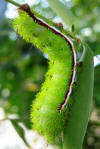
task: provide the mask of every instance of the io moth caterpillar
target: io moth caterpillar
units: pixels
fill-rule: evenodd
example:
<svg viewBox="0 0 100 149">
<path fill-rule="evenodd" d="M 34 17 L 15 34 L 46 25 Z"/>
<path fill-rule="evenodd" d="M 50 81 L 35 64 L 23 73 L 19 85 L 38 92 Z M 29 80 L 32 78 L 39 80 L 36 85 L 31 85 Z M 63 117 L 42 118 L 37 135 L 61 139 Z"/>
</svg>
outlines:
<svg viewBox="0 0 100 149">
<path fill-rule="evenodd" d="M 84 47 L 82 58 L 81 56 L 81 61 L 78 65 L 80 70 L 77 73 L 78 79 L 77 81 L 78 87 L 76 87 L 75 91 L 72 90 L 72 86 L 76 75 L 76 55 L 74 42 L 69 39 L 67 35 L 65 35 L 55 28 L 49 25 L 41 19 L 36 17 L 34 13 L 32 12 L 27 4 L 21 6 L 18 10 L 19 10 L 19 15 L 14 21 L 13 25 L 15 30 L 27 41 L 34 44 L 38 48 L 43 52 L 47 54 L 49 58 L 49 68 L 47 74 L 46 72 L 45 81 L 42 86 L 40 91 L 37 95 L 35 100 L 33 103 L 31 111 L 31 118 L 33 125 L 33 129 L 35 130 L 45 137 L 47 141 L 57 145 L 62 139 L 62 134 L 68 126 L 69 128 L 65 131 L 69 131 L 65 137 L 68 141 L 68 145 L 75 149 L 80 149 L 82 144 L 83 139 L 83 135 L 85 134 L 88 118 L 90 112 L 90 108 L 88 109 L 87 103 L 91 106 L 91 98 L 90 92 L 92 92 L 92 88 L 90 86 L 89 92 L 87 99 L 83 99 L 87 97 L 84 94 L 86 90 L 83 92 L 84 89 L 81 87 L 82 83 L 86 85 L 83 87 L 87 87 L 86 67 L 89 71 L 88 73 L 90 76 L 90 71 L 92 71 L 92 65 L 93 67 L 92 59 L 92 55 L 90 49 Z M 83 107 L 84 116 L 81 112 L 81 109 L 78 110 L 78 105 L 76 100 L 80 100 L 79 102 L 87 108 L 85 110 Z M 81 124 L 82 126 L 81 135 L 79 130 L 78 132 L 77 121 L 79 124 L 79 129 Z M 73 136 L 74 131 L 78 133 L 76 139 L 74 134 Z M 85 60 L 90 59 L 87 62 L 87 66 L 84 62 L 84 58 Z M 89 82 L 93 75 L 92 75 L 88 80 L 89 86 L 91 83 Z M 88 58 L 86 57 L 86 53 L 91 56 Z M 86 124 L 82 125 L 82 118 L 85 123 Z M 81 73 L 84 74 L 82 77 L 80 75 Z M 83 78 L 86 80 L 83 82 Z M 70 110 L 70 105 L 71 106 L 71 113 Z M 78 93 L 78 89 L 79 91 L 81 93 Z M 88 103 L 88 99 L 90 100 Z M 73 115 L 75 115 L 74 117 L 73 119 Z M 88 49 L 88 51 L 85 50 Z M 80 95 L 80 97 L 77 96 Z M 81 86 L 80 84 L 81 81 Z M 76 113 L 77 110 L 77 115 Z"/>
</svg>

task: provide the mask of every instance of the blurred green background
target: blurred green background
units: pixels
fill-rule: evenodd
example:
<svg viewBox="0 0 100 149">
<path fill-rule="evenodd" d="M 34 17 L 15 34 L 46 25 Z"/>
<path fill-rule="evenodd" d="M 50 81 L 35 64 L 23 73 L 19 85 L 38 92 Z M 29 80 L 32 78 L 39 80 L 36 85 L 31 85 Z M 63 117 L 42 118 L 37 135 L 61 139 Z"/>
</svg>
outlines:
<svg viewBox="0 0 100 149">
<path fill-rule="evenodd" d="M 39 90 L 44 79 L 44 75 L 48 68 L 48 60 L 45 55 L 42 54 L 37 48 L 30 44 L 25 42 L 19 35 L 15 33 L 12 27 L 12 21 L 16 14 L 16 9 L 13 5 L 7 4 L 4 0 L 0 0 L 0 105 L 4 110 L 7 116 L 10 114 L 16 114 L 19 121 L 24 123 L 25 126 L 29 129 L 31 129 L 30 114 L 30 110 L 32 102 L 34 99 L 36 94 Z M 84 149 L 100 149 L 100 122 L 99 118 L 100 110 L 100 39 L 100 1 L 98 0 L 61 0 L 71 12 L 74 18 L 75 18 L 73 24 L 77 24 L 75 27 L 75 33 L 83 40 L 85 40 L 93 51 L 94 55 L 94 64 L 95 69 L 94 78 L 94 90 L 93 103 L 93 107 L 90 120 L 85 138 L 84 145 Z M 34 8 L 34 10 L 47 18 L 57 22 L 62 20 L 57 16 L 55 12 L 52 11 L 47 1 L 43 0 L 36 0 L 31 0 L 29 4 Z M 16 0 L 21 3 L 28 2 L 25 0 Z"/>
</svg>

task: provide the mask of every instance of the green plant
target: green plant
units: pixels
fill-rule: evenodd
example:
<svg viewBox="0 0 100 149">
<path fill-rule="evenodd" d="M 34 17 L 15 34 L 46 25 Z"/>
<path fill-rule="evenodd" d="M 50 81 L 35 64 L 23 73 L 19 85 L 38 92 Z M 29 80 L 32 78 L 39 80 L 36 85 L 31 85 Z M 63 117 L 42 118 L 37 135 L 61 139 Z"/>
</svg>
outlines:
<svg viewBox="0 0 100 149">
<path fill-rule="evenodd" d="M 43 21 L 35 20 L 37 19 L 34 15 L 30 10 L 30 8 L 26 5 L 22 5 L 19 9 L 19 16 L 14 22 L 14 27 L 17 32 L 26 40 L 34 44 L 44 52 L 47 53 L 50 59 L 49 66 L 49 70 L 46 75 L 46 80 L 43 85 L 40 92 L 37 96 L 36 100 L 33 104 L 31 117 L 33 122 L 33 128 L 46 137 L 47 141 L 58 144 L 59 140 L 62 140 L 62 132 L 64 132 L 63 144 L 63 148 L 73 149 L 81 149 L 88 121 L 89 116 L 91 109 L 91 103 L 93 88 L 93 56 L 91 51 L 86 44 L 77 40 L 77 41 L 73 39 L 69 40 L 70 34 L 66 34 L 66 36 L 61 33 L 55 29 L 46 25 Z M 81 59 L 77 59 L 77 66 L 76 63 L 76 59 L 74 50 L 76 50 L 80 53 L 82 53 Z M 75 78 L 76 77 L 76 82 L 74 82 Z M 76 75 L 75 74 L 75 68 L 76 70 Z M 67 95 L 66 97 L 65 99 L 65 95 Z M 59 138 L 58 140 L 57 142 L 57 138 Z M 80 47 L 81 44 L 81 49 Z"/>
</svg>

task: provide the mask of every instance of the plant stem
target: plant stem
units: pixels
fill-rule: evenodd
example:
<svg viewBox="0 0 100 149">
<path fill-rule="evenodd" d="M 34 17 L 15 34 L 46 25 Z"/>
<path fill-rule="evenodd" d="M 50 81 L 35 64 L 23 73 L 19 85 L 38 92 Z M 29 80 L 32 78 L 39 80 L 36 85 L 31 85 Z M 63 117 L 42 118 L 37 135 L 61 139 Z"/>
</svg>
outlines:
<svg viewBox="0 0 100 149">
<path fill-rule="evenodd" d="M 18 7 L 22 6 L 18 3 L 12 0 L 4 0 Z"/>
</svg>

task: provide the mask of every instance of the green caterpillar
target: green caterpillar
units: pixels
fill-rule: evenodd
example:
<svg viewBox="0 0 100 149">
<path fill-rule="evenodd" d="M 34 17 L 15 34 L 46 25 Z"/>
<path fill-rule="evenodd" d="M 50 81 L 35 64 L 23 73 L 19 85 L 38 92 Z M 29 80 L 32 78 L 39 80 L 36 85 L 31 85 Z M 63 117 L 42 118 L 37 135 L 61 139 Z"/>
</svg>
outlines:
<svg viewBox="0 0 100 149">
<path fill-rule="evenodd" d="M 93 86 L 93 81 L 91 81 L 93 77 L 93 59 L 92 53 L 90 49 L 86 50 L 85 45 L 83 47 L 83 54 L 81 58 L 81 62 L 78 64 L 79 70 L 77 70 L 76 59 L 76 55 L 74 42 L 69 39 L 67 35 L 65 35 L 58 30 L 53 27 L 48 25 L 47 23 L 40 19 L 36 17 L 32 11 L 30 10 L 29 6 L 25 4 L 19 8 L 19 15 L 14 21 L 13 25 L 15 30 L 27 41 L 34 44 L 38 48 L 43 52 L 47 54 L 49 58 L 49 68 L 46 74 L 45 81 L 42 86 L 40 91 L 37 95 L 35 100 L 33 103 L 31 111 L 31 118 L 33 125 L 33 129 L 35 130 L 45 137 L 47 141 L 54 144 L 58 144 L 62 139 L 63 133 L 66 129 L 65 139 L 66 137 L 66 143 L 69 147 L 69 149 L 79 149 L 81 148 L 88 121 L 90 110 L 91 105 L 92 87 L 89 85 Z M 72 87 L 76 78 L 77 78 L 76 83 L 77 84 L 72 90 Z M 82 108 L 82 112 L 80 107 L 85 105 L 86 109 Z M 77 130 L 81 127 L 82 125 L 82 130 Z M 84 105 L 78 106 L 79 103 Z M 87 87 L 89 87 L 87 94 Z M 75 131 L 76 134 L 71 133 Z M 87 57 L 88 54 L 91 57 Z M 84 126 L 82 121 L 82 120 L 84 121 Z M 87 79 L 88 81 L 89 84 L 87 84 Z M 79 122 L 78 127 L 76 126 Z"/>
</svg>

